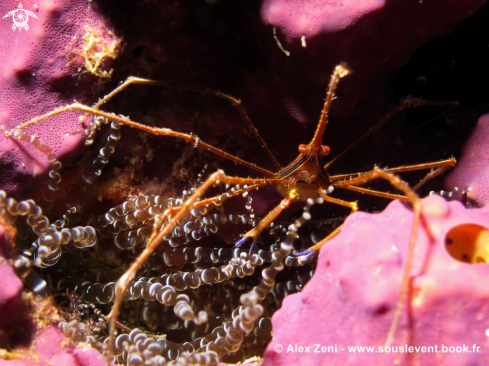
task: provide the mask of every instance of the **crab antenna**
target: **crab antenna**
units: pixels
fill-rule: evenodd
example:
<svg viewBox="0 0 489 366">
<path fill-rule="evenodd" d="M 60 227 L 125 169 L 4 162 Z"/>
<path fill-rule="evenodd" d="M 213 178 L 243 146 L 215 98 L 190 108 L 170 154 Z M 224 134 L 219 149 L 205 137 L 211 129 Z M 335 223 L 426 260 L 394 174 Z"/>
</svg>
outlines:
<svg viewBox="0 0 489 366">
<path fill-rule="evenodd" d="M 317 148 L 321 146 L 322 142 L 322 138 L 328 121 L 327 115 L 330 109 L 331 103 L 333 99 L 335 90 L 339 82 L 339 80 L 350 73 L 350 71 L 345 63 L 341 63 L 336 66 L 332 75 L 331 78 L 328 90 L 323 108 L 321 112 L 321 116 L 319 121 L 313 138 L 309 145 L 309 146 Z"/>
</svg>

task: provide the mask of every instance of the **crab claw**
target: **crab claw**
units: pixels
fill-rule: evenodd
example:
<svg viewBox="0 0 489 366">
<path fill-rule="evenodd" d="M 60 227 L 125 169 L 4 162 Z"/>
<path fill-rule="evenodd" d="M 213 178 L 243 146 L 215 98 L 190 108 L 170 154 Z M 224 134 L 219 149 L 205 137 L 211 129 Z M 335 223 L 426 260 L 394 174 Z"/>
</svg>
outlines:
<svg viewBox="0 0 489 366">
<path fill-rule="evenodd" d="M 239 247 L 243 245 L 247 240 L 248 239 L 250 238 L 246 236 L 242 236 L 244 237 L 242 238 L 238 241 L 235 244 L 236 247 Z"/>
<path fill-rule="evenodd" d="M 301 252 L 296 252 L 292 253 L 293 255 L 297 257 L 304 256 L 308 256 L 315 253 L 313 252 L 315 251 L 311 251 L 310 248 L 307 249 Z"/>
</svg>

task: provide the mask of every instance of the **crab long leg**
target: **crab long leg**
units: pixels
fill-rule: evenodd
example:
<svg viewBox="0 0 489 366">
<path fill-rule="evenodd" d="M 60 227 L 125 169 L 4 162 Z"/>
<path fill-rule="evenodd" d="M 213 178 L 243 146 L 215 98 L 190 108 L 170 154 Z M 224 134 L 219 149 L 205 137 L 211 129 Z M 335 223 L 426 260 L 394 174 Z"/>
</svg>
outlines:
<svg viewBox="0 0 489 366">
<path fill-rule="evenodd" d="M 425 183 L 436 176 L 441 174 L 455 165 L 456 162 L 454 158 L 450 158 L 439 162 L 421 164 L 398 167 L 382 170 L 386 173 L 399 172 L 413 171 L 430 168 L 439 167 L 434 171 L 429 173 L 411 190 L 414 192 Z M 345 179 L 332 185 L 336 188 L 340 188 L 389 199 L 402 199 L 400 200 L 411 202 L 411 200 L 409 196 L 389 193 L 356 186 L 352 184 L 353 175 L 338 175 L 329 178 L 343 178 L 350 177 L 350 180 Z M 323 244 L 330 240 L 340 232 L 342 225 L 337 228 L 325 238 L 303 252 L 295 253 L 298 256 L 310 254 L 311 252 L 319 250 Z M 351 203 L 339 200 L 322 194 L 321 196 L 327 201 L 349 207 Z M 360 177 L 372 173 L 370 172 L 366 172 L 364 173 L 360 173 Z M 345 181 L 349 185 L 344 185 Z M 352 212 L 356 211 L 354 208 Z"/>
<path fill-rule="evenodd" d="M 327 163 L 325 164 L 324 169 L 326 170 L 330 167 L 339 159 L 343 156 L 349 151 L 369 136 L 374 132 L 380 128 L 386 123 L 395 115 L 404 109 L 408 107 L 427 106 L 458 106 L 458 102 L 451 102 L 429 101 L 417 98 L 412 98 L 408 97 L 401 101 L 399 105 L 390 112 L 381 120 L 373 126 L 370 129 L 354 142 L 339 154 Z"/>
<path fill-rule="evenodd" d="M 248 238 L 253 238 L 253 244 L 255 244 L 258 237 L 261 232 L 274 220 L 279 216 L 282 211 L 288 207 L 297 196 L 296 190 L 292 190 L 289 194 L 289 197 L 284 198 L 279 205 L 278 205 L 273 209 L 252 229 L 245 234 L 244 234 L 243 238 L 239 240 L 236 244 L 236 246 L 240 246 L 245 243 Z"/>
<path fill-rule="evenodd" d="M 445 167 L 440 167 L 433 171 L 429 173 L 417 184 L 413 187 L 413 190 L 416 191 L 423 185 L 428 181 L 434 178 L 439 175 L 443 174 L 446 171 L 452 167 L 453 166 L 443 166 Z"/>
<path fill-rule="evenodd" d="M 325 102 L 322 109 L 320 119 L 316 128 L 313 138 L 309 144 L 309 146 L 318 151 L 321 146 L 325 130 L 328 123 L 328 114 L 331 107 L 331 104 L 334 98 L 334 94 L 340 79 L 348 75 L 350 71 L 345 63 L 342 63 L 336 66 L 331 77 L 330 82 L 326 96 Z"/>
<path fill-rule="evenodd" d="M 101 99 L 92 107 L 98 109 L 114 96 L 132 84 L 152 85 L 166 87 L 174 89 L 186 90 L 204 94 L 213 95 L 231 102 L 232 106 L 236 108 L 249 131 L 268 156 L 278 170 L 280 170 L 281 166 L 268 147 L 242 106 L 241 101 L 227 94 L 207 88 L 200 88 L 184 86 L 174 85 L 164 82 L 134 77 L 129 77 L 125 82 Z"/>
<path fill-rule="evenodd" d="M 366 194 L 379 197 L 391 199 L 399 199 L 405 201 L 409 201 L 409 198 L 403 195 L 401 195 L 385 192 L 370 189 L 351 185 L 351 186 L 344 187 L 340 187 L 340 188 L 358 192 L 364 194 Z"/>
<path fill-rule="evenodd" d="M 116 283 L 115 290 L 115 300 L 111 311 L 108 317 L 110 318 L 110 337 L 107 358 L 107 364 L 110 365 L 110 361 L 112 357 L 114 348 L 114 336 L 119 312 L 122 300 L 127 289 L 137 272 L 163 239 L 167 235 L 173 230 L 178 223 L 190 210 L 194 208 L 197 201 L 205 192 L 208 188 L 217 183 L 240 184 L 248 184 L 255 185 L 261 183 L 265 184 L 270 183 L 277 183 L 275 179 L 258 179 L 234 177 L 226 176 L 222 170 L 221 169 L 209 176 L 205 182 L 179 207 L 168 208 L 161 216 L 156 224 L 145 248 L 128 269 L 119 279 Z M 171 216 L 171 220 L 161 228 L 163 222 Z"/>
<path fill-rule="evenodd" d="M 334 198 L 327 195 L 321 190 L 319 190 L 319 193 L 322 198 L 327 202 L 333 203 L 339 205 L 351 208 L 352 212 L 354 212 L 358 210 L 358 208 L 357 201 L 354 202 L 350 202 L 339 199 Z"/>
<path fill-rule="evenodd" d="M 427 169 L 440 168 L 444 168 L 448 169 L 456 166 L 456 159 L 452 157 L 453 158 L 445 159 L 440 161 L 434 162 L 403 166 L 399 167 L 382 169 L 383 171 L 391 173 L 397 173 Z"/>
<path fill-rule="evenodd" d="M 323 239 L 318 242 L 317 243 L 306 250 L 302 252 L 298 252 L 294 253 L 294 255 L 299 256 L 309 255 L 315 252 L 318 252 L 323 245 L 330 240 L 336 236 L 341 232 L 343 225 L 343 224 L 339 226 Z"/>
<path fill-rule="evenodd" d="M 452 158 L 442 160 L 435 162 L 425 163 L 410 165 L 404 165 L 399 167 L 387 168 L 381 170 L 391 173 L 398 173 L 428 169 L 444 167 L 450 168 L 456 166 L 456 159 Z M 362 172 L 358 173 L 341 174 L 329 176 L 329 179 L 332 181 L 342 180 L 346 179 L 350 179 L 356 176 L 363 175 L 369 172 Z"/>
<path fill-rule="evenodd" d="M 19 132 L 23 129 L 31 125 L 38 123 L 43 120 L 52 116 L 71 110 L 77 110 L 89 113 L 93 115 L 101 116 L 128 126 L 159 136 L 168 136 L 182 139 L 186 142 L 197 148 L 201 148 L 228 160 L 254 170 L 270 177 L 275 177 L 274 173 L 237 157 L 202 141 L 197 137 L 193 135 L 179 132 L 166 128 L 151 127 L 137 122 L 131 121 L 130 119 L 121 117 L 112 113 L 105 112 L 79 103 L 74 103 L 70 105 L 56 109 L 43 115 L 37 117 L 25 123 L 18 126 L 11 131 L 5 132 L 8 136 Z"/>
<path fill-rule="evenodd" d="M 340 232 L 343 225 L 343 223 L 326 237 L 311 247 L 302 252 L 297 252 L 293 255 L 300 256 L 307 256 L 319 251 L 323 244 L 330 240 L 334 237 Z M 358 211 L 358 207 L 357 202 L 350 202 L 334 198 L 327 195 L 320 189 L 319 192 L 320 196 L 327 202 L 333 203 L 339 205 L 351 208 L 351 211 L 354 212 Z"/>
<path fill-rule="evenodd" d="M 416 186 L 411 189 L 416 192 L 421 186 L 431 179 L 443 173 L 449 169 L 455 166 L 456 162 L 455 158 L 449 158 L 438 162 L 426 163 L 383 169 L 384 172 L 395 173 L 437 168 L 435 170 L 427 174 Z M 348 186 L 343 185 L 343 182 L 347 182 L 356 176 L 360 176 L 369 173 L 364 171 L 363 173 L 351 174 L 346 174 L 331 176 L 329 177 L 335 188 L 341 188 L 365 194 L 391 199 L 400 199 L 404 201 L 409 201 L 408 197 L 401 195 L 364 188 L 349 184 Z"/>
<path fill-rule="evenodd" d="M 396 176 L 389 172 L 386 172 L 376 167 L 372 171 L 355 178 L 342 182 L 338 184 L 339 187 L 343 186 L 345 187 L 358 184 L 363 184 L 375 179 L 381 178 L 386 180 L 396 188 L 402 191 L 407 196 L 413 207 L 414 215 L 407 255 L 402 276 L 401 289 L 391 326 L 386 340 L 385 345 L 390 345 L 393 339 L 399 323 L 403 308 L 405 302 L 409 291 L 409 275 L 415 247 L 416 236 L 421 216 L 421 201 L 413 189 L 409 187 L 406 183 Z"/>
</svg>

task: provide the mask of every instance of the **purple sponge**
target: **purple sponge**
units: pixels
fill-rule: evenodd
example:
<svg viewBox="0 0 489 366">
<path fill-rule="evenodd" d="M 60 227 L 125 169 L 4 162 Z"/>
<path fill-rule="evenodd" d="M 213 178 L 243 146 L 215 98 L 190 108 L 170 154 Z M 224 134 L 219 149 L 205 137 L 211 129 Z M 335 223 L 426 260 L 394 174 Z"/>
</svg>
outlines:
<svg viewBox="0 0 489 366">
<path fill-rule="evenodd" d="M 489 288 L 486 280 L 489 275 L 489 265 L 485 263 L 489 260 L 489 209 L 466 210 L 459 202 L 448 202 L 435 195 L 424 199 L 422 213 L 425 222 L 419 226 L 411 274 L 411 290 L 391 347 L 398 352 L 381 352 L 380 347 L 384 346 L 397 303 L 413 217 L 412 211 L 399 201 L 394 201 L 381 214 L 355 213 L 348 217 L 340 234 L 325 245 L 320 252 L 316 273 L 301 293 L 288 296 L 273 317 L 273 339 L 265 353 L 263 366 L 298 365 L 328 365 L 332 364 L 351 365 L 481 365 L 489 363 L 489 351 L 486 346 L 489 332 Z M 354 347 L 374 347 L 372 352 L 348 350 Z M 421 350 L 399 348 L 407 346 L 418 347 L 434 347 Z M 310 352 L 300 352 L 297 347 L 310 347 Z"/>
<path fill-rule="evenodd" d="M 64 337 L 56 327 L 50 326 L 37 332 L 32 343 L 32 347 L 27 349 L 16 350 L 9 355 L 14 359 L 0 359 L 0 366 L 42 366 L 46 365 L 69 366 L 102 366 L 106 365 L 106 359 L 95 349 L 89 347 L 83 348 L 77 348 L 70 344 L 66 344 Z"/>
<path fill-rule="evenodd" d="M 489 113 L 479 118 L 477 125 L 470 138 L 466 143 L 464 148 L 462 157 L 458 163 L 456 169 L 452 171 L 445 181 L 446 187 L 452 192 L 456 186 L 458 192 L 462 191 L 466 191 L 469 198 L 482 205 L 487 205 L 489 202 L 489 151 L 488 147 L 489 137 Z"/>
<path fill-rule="evenodd" d="M 74 1 L 58 0 L 37 2 L 31 0 L 23 2 L 23 9 L 32 12 L 37 18 L 30 16 L 27 22 L 29 29 L 19 28 L 12 30 L 12 16 L 1 19 L 0 34 L 0 137 L 0 188 L 11 193 L 25 188 L 27 182 L 34 183 L 32 177 L 41 176 L 50 167 L 45 155 L 29 143 L 6 137 L 4 133 L 32 118 L 62 106 L 73 103 L 75 99 L 80 102 L 91 102 L 92 85 L 97 79 L 109 77 L 108 63 L 116 54 L 116 49 L 119 43 L 114 34 L 110 32 L 104 19 L 90 7 L 91 2 L 80 0 Z M 23 130 L 26 135 L 36 136 L 43 143 L 53 149 L 58 159 L 65 159 L 73 156 L 83 145 L 83 126 L 79 121 L 79 113 L 73 111 L 52 117 L 48 121 L 31 126 Z M 3 0 L 0 4 L 0 14 L 4 15 L 18 8 L 11 2 Z"/>
</svg>

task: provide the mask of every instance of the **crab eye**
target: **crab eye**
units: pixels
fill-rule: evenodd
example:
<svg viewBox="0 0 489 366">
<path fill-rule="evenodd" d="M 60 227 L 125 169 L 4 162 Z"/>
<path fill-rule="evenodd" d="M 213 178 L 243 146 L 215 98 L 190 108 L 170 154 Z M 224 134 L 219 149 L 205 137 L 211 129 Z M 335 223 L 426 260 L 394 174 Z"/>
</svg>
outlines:
<svg viewBox="0 0 489 366">
<path fill-rule="evenodd" d="M 320 150 L 321 155 L 328 155 L 330 152 L 330 147 L 326 145 L 322 145 L 321 148 L 321 152 Z"/>
<path fill-rule="evenodd" d="M 298 147 L 298 151 L 301 153 L 305 153 L 307 151 L 308 145 L 304 144 L 300 144 Z"/>
</svg>

